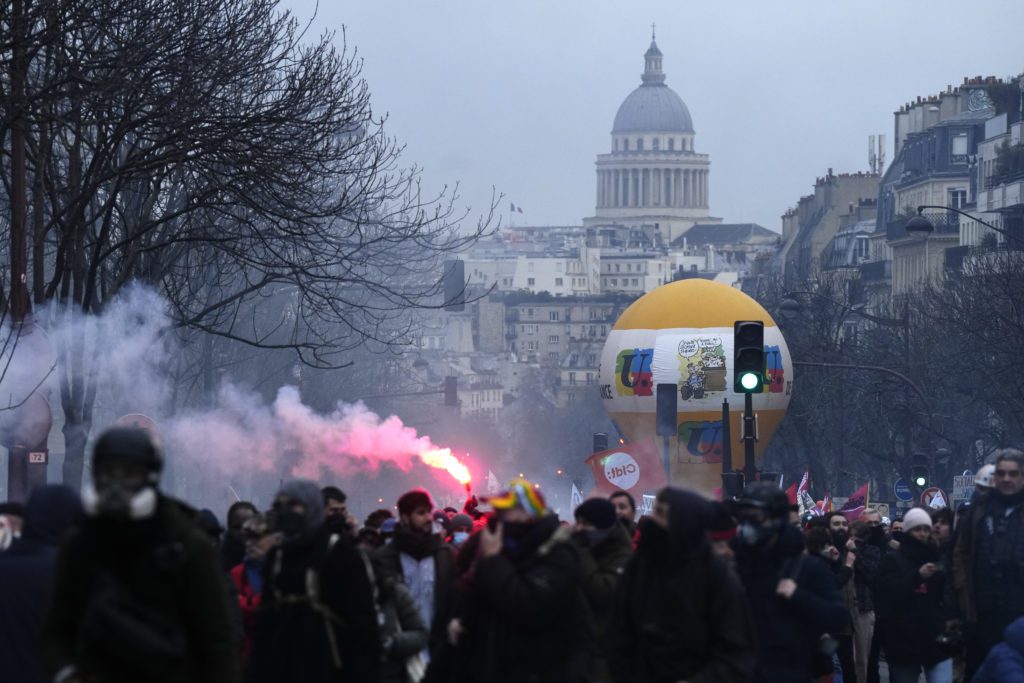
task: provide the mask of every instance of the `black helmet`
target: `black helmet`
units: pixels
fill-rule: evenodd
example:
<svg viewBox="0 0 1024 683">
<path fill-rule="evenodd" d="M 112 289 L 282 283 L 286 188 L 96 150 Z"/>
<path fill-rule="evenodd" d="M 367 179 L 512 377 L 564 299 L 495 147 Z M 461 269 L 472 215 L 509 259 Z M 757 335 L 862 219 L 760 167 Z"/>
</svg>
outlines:
<svg viewBox="0 0 1024 683">
<path fill-rule="evenodd" d="M 763 481 L 757 481 L 746 486 L 743 492 L 734 502 L 734 507 L 753 507 L 761 509 L 771 518 L 784 518 L 789 514 L 790 504 L 787 494 L 771 482 Z"/>
<path fill-rule="evenodd" d="M 116 462 L 140 465 L 148 472 L 151 483 L 157 483 L 163 464 L 163 459 L 158 446 L 149 432 L 140 428 L 114 427 L 102 433 L 95 445 L 93 455 L 93 469 L 103 463 Z"/>
</svg>

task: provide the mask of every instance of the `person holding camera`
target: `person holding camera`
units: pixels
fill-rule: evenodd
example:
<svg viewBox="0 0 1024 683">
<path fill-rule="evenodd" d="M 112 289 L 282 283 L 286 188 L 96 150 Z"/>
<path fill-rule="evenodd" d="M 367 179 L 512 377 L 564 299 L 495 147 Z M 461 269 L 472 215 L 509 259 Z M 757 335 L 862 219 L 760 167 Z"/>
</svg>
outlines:
<svg viewBox="0 0 1024 683">
<path fill-rule="evenodd" d="M 946 634 L 948 610 L 944 600 L 945 567 L 937 545 L 932 542 L 932 520 L 927 510 L 916 508 L 908 511 L 903 520 L 904 538 L 898 551 L 884 557 L 878 569 L 876 589 L 876 632 L 888 662 L 891 683 L 916 683 L 922 670 L 928 683 L 951 683 L 953 673 L 952 656 L 955 645 Z"/>
</svg>

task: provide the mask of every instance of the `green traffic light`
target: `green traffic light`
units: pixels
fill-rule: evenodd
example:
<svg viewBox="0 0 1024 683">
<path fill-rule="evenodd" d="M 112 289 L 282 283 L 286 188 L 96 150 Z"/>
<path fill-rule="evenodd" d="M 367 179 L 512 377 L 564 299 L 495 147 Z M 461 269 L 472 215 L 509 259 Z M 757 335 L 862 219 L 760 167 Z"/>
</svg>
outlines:
<svg viewBox="0 0 1024 683">
<path fill-rule="evenodd" d="M 748 372 L 740 376 L 740 384 L 745 390 L 750 391 L 757 389 L 760 384 L 760 379 L 756 373 Z"/>
<path fill-rule="evenodd" d="M 915 480 L 915 484 L 920 487 L 923 487 L 927 482 L 926 478 L 923 476 L 918 476 Z"/>
</svg>

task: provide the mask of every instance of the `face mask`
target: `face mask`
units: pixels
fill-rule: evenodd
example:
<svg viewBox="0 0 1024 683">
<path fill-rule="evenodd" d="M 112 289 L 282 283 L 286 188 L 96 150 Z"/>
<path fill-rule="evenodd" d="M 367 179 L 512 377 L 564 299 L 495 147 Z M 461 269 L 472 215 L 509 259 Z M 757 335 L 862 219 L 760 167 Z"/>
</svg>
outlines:
<svg viewBox="0 0 1024 683">
<path fill-rule="evenodd" d="M 469 537 L 469 532 L 463 531 L 456 531 L 453 535 L 452 542 L 455 547 L 460 547 Z"/>
<path fill-rule="evenodd" d="M 159 500 L 154 487 L 146 486 L 139 490 L 134 492 L 116 483 L 106 486 L 101 490 L 97 490 L 91 481 L 85 485 L 82 496 L 83 507 L 89 516 L 104 516 L 125 518 L 135 521 L 151 518 L 155 512 Z"/>
<path fill-rule="evenodd" d="M 351 528 L 346 517 L 339 514 L 334 514 L 326 516 L 325 525 L 330 532 L 334 534 L 347 534 L 350 532 Z"/>
<path fill-rule="evenodd" d="M 278 530 L 287 538 L 295 538 L 301 535 L 306 529 L 306 515 L 295 511 L 289 508 L 284 508 L 277 511 L 276 515 Z"/>
<path fill-rule="evenodd" d="M 773 523 L 769 526 L 764 526 L 748 522 L 741 522 L 737 528 L 737 537 L 742 544 L 750 546 L 755 546 L 762 545 L 773 537 L 777 532 L 780 527 L 778 523 Z"/>
</svg>

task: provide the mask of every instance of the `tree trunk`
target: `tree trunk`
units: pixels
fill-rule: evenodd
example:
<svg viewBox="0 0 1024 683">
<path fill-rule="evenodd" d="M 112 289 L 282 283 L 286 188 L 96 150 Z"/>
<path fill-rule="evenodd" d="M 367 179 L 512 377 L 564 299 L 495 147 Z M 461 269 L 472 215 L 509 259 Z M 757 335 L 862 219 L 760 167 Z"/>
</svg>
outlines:
<svg viewBox="0 0 1024 683">
<path fill-rule="evenodd" d="M 62 470 L 63 484 L 79 492 L 82 488 L 85 459 L 85 452 L 89 431 L 88 427 L 80 422 L 74 422 L 66 420 L 63 429 L 65 444 L 65 456 Z"/>
</svg>

